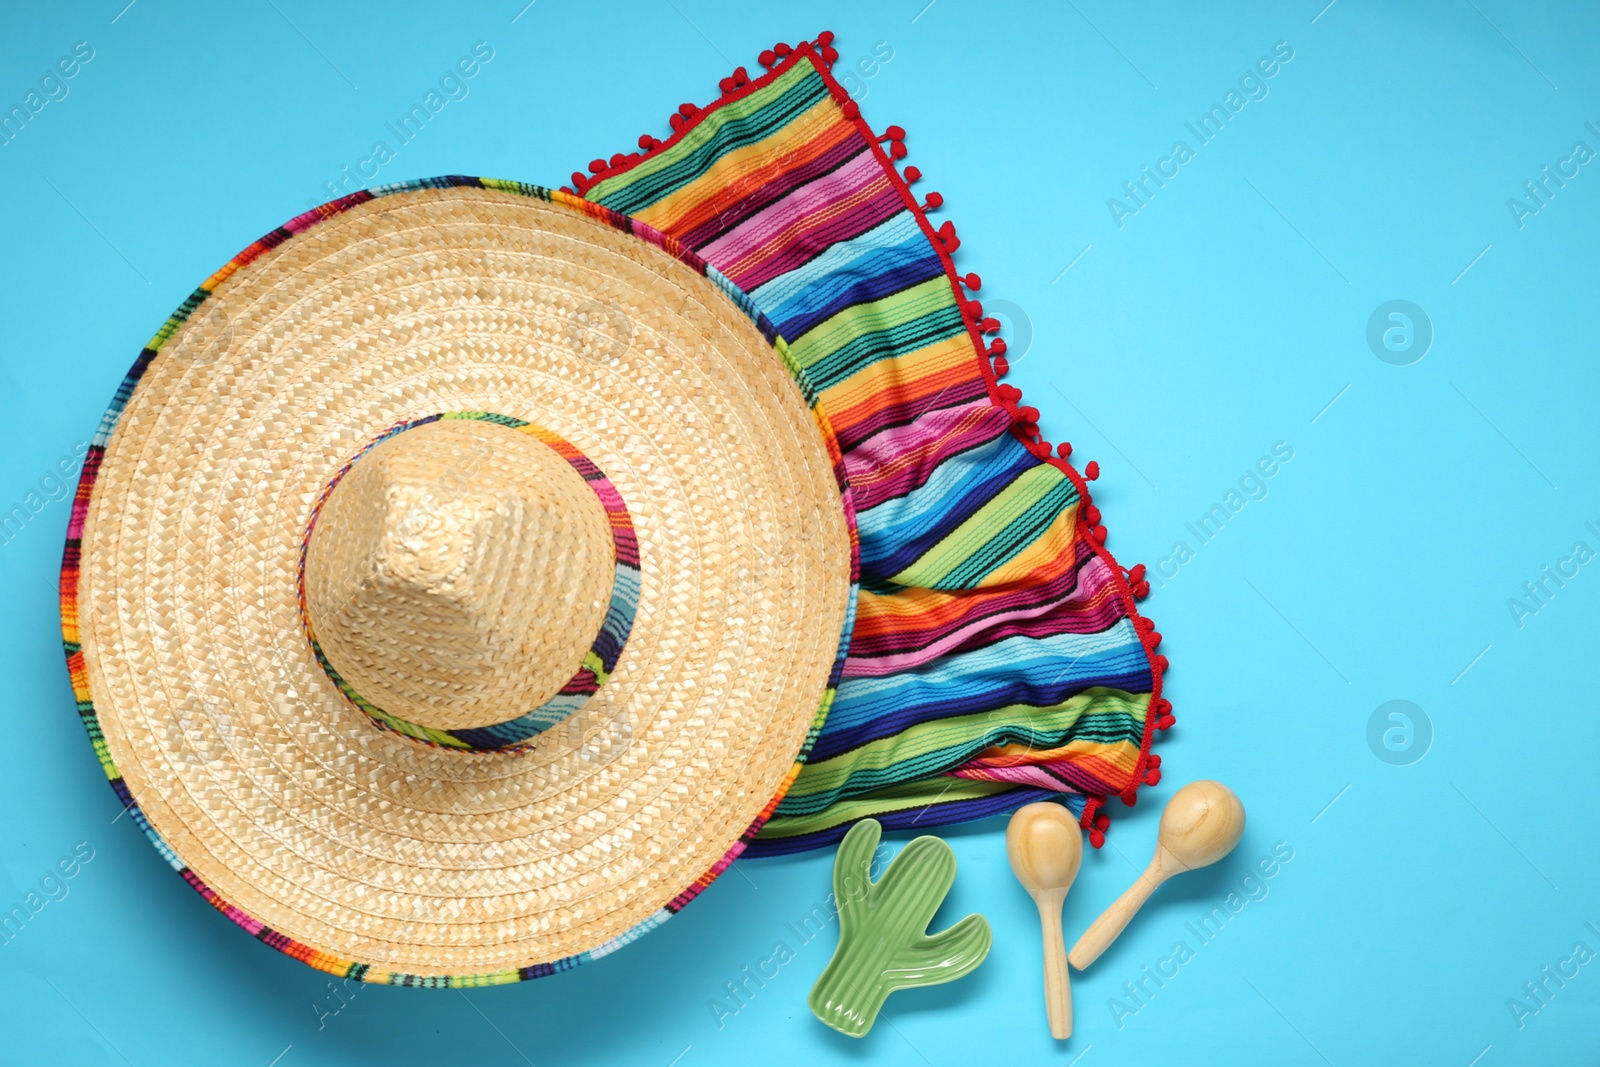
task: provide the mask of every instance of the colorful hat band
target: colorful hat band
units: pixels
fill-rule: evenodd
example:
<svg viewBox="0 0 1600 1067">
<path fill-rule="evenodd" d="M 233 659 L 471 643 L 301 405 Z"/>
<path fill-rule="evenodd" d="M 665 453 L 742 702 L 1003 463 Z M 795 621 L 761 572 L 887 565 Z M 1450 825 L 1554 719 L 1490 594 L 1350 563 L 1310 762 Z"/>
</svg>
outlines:
<svg viewBox="0 0 1600 1067">
<path fill-rule="evenodd" d="M 639 598 L 640 570 L 638 542 L 629 512 L 617 489 L 596 464 L 565 439 L 534 424 L 513 417 L 485 412 L 470 411 L 437 414 L 398 424 L 367 443 L 335 473 L 314 504 L 300 548 L 297 578 L 299 614 L 316 660 L 341 693 L 379 727 L 431 746 L 469 752 L 512 752 L 527 748 L 534 737 L 572 716 L 610 677 L 631 632 Z M 442 729 L 416 724 L 381 708 L 361 696 L 332 665 L 316 638 L 306 603 L 306 558 L 317 520 L 326 501 L 353 465 L 378 445 L 407 430 L 442 420 L 476 420 L 494 423 L 525 433 L 551 448 L 581 476 L 599 500 L 608 516 L 613 543 L 616 567 L 610 602 L 595 640 L 569 681 L 551 698 L 538 707 L 489 726 L 458 729 Z"/>
</svg>

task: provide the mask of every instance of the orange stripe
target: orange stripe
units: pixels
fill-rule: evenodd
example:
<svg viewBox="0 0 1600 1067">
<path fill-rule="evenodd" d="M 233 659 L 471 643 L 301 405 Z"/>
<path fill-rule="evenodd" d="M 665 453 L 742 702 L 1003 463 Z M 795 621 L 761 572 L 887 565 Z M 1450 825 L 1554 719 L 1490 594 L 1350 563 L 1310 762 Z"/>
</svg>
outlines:
<svg viewBox="0 0 1600 1067">
<path fill-rule="evenodd" d="M 732 190 L 734 200 L 741 199 L 745 190 L 761 188 L 754 176 L 766 172 L 772 174 L 792 166 L 796 158 L 812 158 L 810 140 L 817 137 L 837 144 L 837 139 L 854 132 L 829 99 L 824 98 L 778 133 L 757 143 L 726 154 L 708 171 L 665 198 L 638 211 L 634 217 L 664 232 L 684 233 L 717 212 L 703 210 L 705 204 Z"/>
</svg>

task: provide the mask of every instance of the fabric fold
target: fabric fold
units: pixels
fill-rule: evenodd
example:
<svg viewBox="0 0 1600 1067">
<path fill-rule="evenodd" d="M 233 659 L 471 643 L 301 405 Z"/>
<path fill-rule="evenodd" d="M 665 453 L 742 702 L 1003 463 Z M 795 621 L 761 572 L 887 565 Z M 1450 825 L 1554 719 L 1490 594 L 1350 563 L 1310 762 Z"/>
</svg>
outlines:
<svg viewBox="0 0 1600 1067">
<path fill-rule="evenodd" d="M 861 588 L 849 651 L 830 713 L 794 786 L 748 851 L 752 855 L 797 851 L 835 842 L 856 820 L 871 816 L 894 828 L 945 824 L 1000 813 L 1045 795 L 1065 800 L 1099 838 L 1096 810 L 1110 794 L 1129 798 L 1156 771 L 1149 755 L 1164 665 L 1134 604 L 1137 582 L 1108 554 L 1081 475 L 1039 440 L 1035 414 L 996 382 L 1006 367 L 985 349 L 978 316 L 949 257 L 954 245 L 930 224 L 891 160 L 829 70 L 831 47 L 801 44 L 754 82 L 742 70 L 723 82 L 724 98 L 675 120 L 675 135 L 575 181 L 586 199 L 662 231 L 710 262 L 771 321 L 839 441 L 859 523 Z"/>
</svg>

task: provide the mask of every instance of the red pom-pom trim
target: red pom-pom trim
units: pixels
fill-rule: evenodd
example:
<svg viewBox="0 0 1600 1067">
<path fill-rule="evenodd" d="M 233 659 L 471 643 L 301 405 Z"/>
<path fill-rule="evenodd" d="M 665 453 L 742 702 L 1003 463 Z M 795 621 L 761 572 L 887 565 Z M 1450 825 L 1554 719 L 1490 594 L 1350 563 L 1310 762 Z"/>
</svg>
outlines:
<svg viewBox="0 0 1600 1067">
<path fill-rule="evenodd" d="M 1032 407 L 1021 407 L 1022 390 L 997 381 L 1010 371 L 1005 339 L 995 338 L 984 348 L 984 336 L 1000 332 L 999 320 L 983 316 L 981 304 L 975 300 L 962 302 L 961 314 L 986 354 L 994 397 L 1013 419 L 1012 435 L 1037 458 L 1055 463 L 1072 476 L 1079 489 L 1083 537 L 1103 544 L 1107 534 L 1098 508 L 1093 507 L 1085 482 L 1098 480 L 1101 465 L 1091 460 L 1077 474 L 1066 464 L 1073 451 L 1071 442 L 1061 442 L 1053 449 L 1038 430 L 1039 411 Z M 981 278 L 975 273 L 956 276 L 951 259 L 961 244 L 953 223 L 947 221 L 934 230 L 926 215 L 945 206 L 943 195 L 932 191 L 918 203 L 904 187 L 924 177 L 917 166 L 905 166 L 899 173 L 901 194 L 941 252 L 959 301 L 964 291 L 975 293 L 981 288 Z M 1167 657 L 1151 654 L 1156 698 L 1151 702 L 1135 779 L 1121 796 L 1127 806 L 1135 805 L 1138 786 L 1159 782 L 1161 759 L 1149 751 L 1150 733 L 1169 729 L 1175 722 L 1170 702 L 1160 697 L 1162 675 L 1168 668 Z M 824 71 L 839 59 L 833 32 L 825 31 L 795 48 L 781 42 L 759 54 L 758 62 L 770 72 L 788 57 L 811 50 L 812 62 Z M 906 155 L 904 127 L 892 124 L 875 136 L 861 124 L 860 107 L 835 81 L 829 81 L 830 90 L 844 117 L 870 139 L 877 139 L 890 160 L 902 160 Z M 622 170 L 644 157 L 636 153 L 620 153 L 589 164 L 594 176 L 573 172 L 571 191 L 582 196 L 605 176 Z M 1082 821 L 1094 846 L 1099 848 L 1110 820 L 1101 809 L 1106 798 L 1090 794 Z M 1125 570 L 1116 568 L 1126 594 L 1140 600 L 1151 592 L 1144 564 Z M 668 118 L 675 135 L 681 135 L 705 110 L 686 102 Z M 1162 639 L 1151 621 L 1129 610 L 1146 651 L 1152 654 Z M 725 97 L 752 84 L 748 69 L 740 67 L 717 84 Z M 667 144 L 649 133 L 638 137 L 640 153 L 653 153 Z"/>
</svg>

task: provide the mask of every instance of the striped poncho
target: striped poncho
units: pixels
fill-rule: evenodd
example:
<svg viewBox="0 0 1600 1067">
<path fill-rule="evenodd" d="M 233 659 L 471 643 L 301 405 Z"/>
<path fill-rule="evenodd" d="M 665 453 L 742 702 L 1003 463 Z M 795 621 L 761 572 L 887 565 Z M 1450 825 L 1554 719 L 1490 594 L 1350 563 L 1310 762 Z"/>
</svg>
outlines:
<svg viewBox="0 0 1600 1067">
<path fill-rule="evenodd" d="M 909 188 L 916 168 L 897 169 L 905 135 L 896 127 L 875 135 L 829 69 L 837 55 L 825 33 L 817 41 L 762 53 L 766 74 L 752 81 L 742 68 L 722 83 L 723 97 L 704 108 L 680 107 L 670 139 L 640 138 L 641 151 L 593 161 L 589 175 L 573 174 L 574 191 L 600 206 L 646 223 L 702 256 L 735 283 L 776 327 L 837 434 L 859 522 L 861 586 L 852 641 L 832 709 L 800 775 L 748 854 L 793 852 L 834 842 L 859 818 L 874 817 L 888 827 L 924 827 L 978 818 L 1051 796 L 1067 800 L 1099 845 L 1107 818 L 1098 809 L 1111 794 L 1131 802 L 1139 785 L 1159 779 L 1159 757 L 1149 753 L 1153 733 L 1173 722 L 1161 689 L 1160 638 L 1134 605 L 1148 590 L 1141 567 L 1125 570 L 1111 557 L 1083 476 L 1039 437 L 1038 414 L 1005 384 L 1004 340 L 984 341 L 999 326 L 969 294 L 980 282 L 954 270 L 955 228 L 927 221 L 940 197 L 919 205 Z"/>
</svg>

